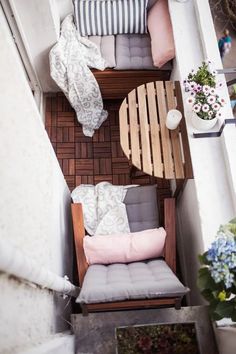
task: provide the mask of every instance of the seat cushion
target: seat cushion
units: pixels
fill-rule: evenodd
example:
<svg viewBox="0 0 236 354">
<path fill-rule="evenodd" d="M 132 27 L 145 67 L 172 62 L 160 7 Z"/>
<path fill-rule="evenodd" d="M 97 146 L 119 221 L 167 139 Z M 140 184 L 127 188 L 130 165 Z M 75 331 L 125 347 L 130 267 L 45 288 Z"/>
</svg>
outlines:
<svg viewBox="0 0 236 354">
<path fill-rule="evenodd" d="M 150 36 L 146 34 L 134 34 L 130 35 L 116 35 L 116 65 L 115 69 L 120 70 L 129 70 L 131 69 L 135 70 L 150 69 L 155 69 L 152 62 Z"/>
<path fill-rule="evenodd" d="M 81 303 L 96 303 L 118 301 L 133 299 L 145 299 L 169 297 L 177 297 L 182 296 L 189 291 L 178 279 L 168 266 L 164 260 L 159 259 L 142 262 L 137 262 L 126 264 L 96 265 L 91 265 L 87 270 L 79 297 L 77 298 L 76 302 Z"/>
<path fill-rule="evenodd" d="M 116 42 L 115 46 L 116 50 L 116 65 L 115 69 L 118 70 L 154 70 L 157 68 L 153 64 L 151 50 L 151 45 L 150 36 L 147 34 L 134 34 L 130 35 L 116 35 Z M 171 62 L 162 69 L 171 69 Z"/>
<path fill-rule="evenodd" d="M 100 50 L 101 54 L 101 56 L 106 60 L 107 66 L 105 67 L 112 68 L 116 66 L 115 55 L 115 37 L 112 35 L 108 36 L 90 36 L 87 38 L 93 42 L 93 43 L 97 45 Z"/>
<path fill-rule="evenodd" d="M 157 202 L 157 194 L 156 185 L 144 186 L 129 188 L 127 191 L 124 201 L 126 208 L 130 230 L 132 232 L 136 232 L 149 229 L 153 229 L 159 227 L 159 214 Z"/>
</svg>

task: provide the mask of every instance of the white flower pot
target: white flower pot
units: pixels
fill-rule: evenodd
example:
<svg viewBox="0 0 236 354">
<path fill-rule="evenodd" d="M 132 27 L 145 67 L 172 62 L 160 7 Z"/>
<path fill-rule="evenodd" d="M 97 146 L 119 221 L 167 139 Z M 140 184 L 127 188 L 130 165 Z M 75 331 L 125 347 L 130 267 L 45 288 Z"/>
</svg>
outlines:
<svg viewBox="0 0 236 354">
<path fill-rule="evenodd" d="M 235 354 L 236 342 L 236 327 L 218 327 L 214 326 L 213 328 L 214 328 L 217 344 L 218 346 L 219 354 Z"/>
<path fill-rule="evenodd" d="M 202 131 L 206 131 L 214 127 L 217 122 L 217 118 L 214 118 L 209 120 L 205 120 L 201 118 L 194 112 L 192 112 L 192 125 L 197 129 Z"/>
</svg>

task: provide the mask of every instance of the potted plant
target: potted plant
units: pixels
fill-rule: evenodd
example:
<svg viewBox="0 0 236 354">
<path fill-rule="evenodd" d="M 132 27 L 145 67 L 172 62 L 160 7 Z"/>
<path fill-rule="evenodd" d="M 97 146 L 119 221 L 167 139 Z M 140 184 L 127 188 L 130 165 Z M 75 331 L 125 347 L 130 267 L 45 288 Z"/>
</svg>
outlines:
<svg viewBox="0 0 236 354">
<path fill-rule="evenodd" d="M 235 343 L 236 329 L 235 325 L 236 319 L 236 217 L 227 224 L 220 227 L 215 240 L 214 241 L 206 252 L 199 256 L 201 267 L 198 274 L 198 285 L 204 298 L 209 302 L 209 309 L 212 319 L 216 321 L 227 318 L 232 320 L 230 326 L 224 327 L 215 327 L 215 331 L 220 353 L 235 353 Z"/>
<path fill-rule="evenodd" d="M 193 70 L 189 74 L 187 78 L 184 82 L 185 91 L 190 93 L 190 97 L 187 99 L 187 103 L 191 106 L 192 113 L 192 122 L 195 128 L 202 130 L 207 130 L 212 128 L 216 123 L 217 119 L 221 117 L 221 113 L 220 111 L 222 107 L 225 103 L 225 100 L 218 95 L 217 89 L 223 85 L 221 83 L 217 84 L 216 81 L 216 71 L 211 69 L 211 62 L 203 62 L 196 72 Z"/>
</svg>

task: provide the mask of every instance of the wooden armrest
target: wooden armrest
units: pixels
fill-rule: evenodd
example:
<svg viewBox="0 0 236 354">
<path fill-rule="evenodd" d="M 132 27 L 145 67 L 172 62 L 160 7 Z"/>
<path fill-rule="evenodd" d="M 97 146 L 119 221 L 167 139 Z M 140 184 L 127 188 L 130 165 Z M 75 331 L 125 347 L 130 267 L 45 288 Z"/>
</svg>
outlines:
<svg viewBox="0 0 236 354">
<path fill-rule="evenodd" d="M 88 264 L 84 253 L 83 244 L 83 239 L 85 235 L 84 223 L 83 218 L 82 204 L 78 203 L 72 203 L 71 206 L 72 216 L 74 235 L 75 244 L 76 252 L 77 267 L 78 269 L 80 286 L 82 286 L 83 280 L 88 267 Z"/>
<path fill-rule="evenodd" d="M 176 228 L 175 207 L 175 199 L 173 198 L 166 198 L 168 199 L 164 199 L 164 225 L 167 235 L 165 245 L 165 260 L 168 265 L 172 270 L 175 274 L 176 270 Z"/>
</svg>

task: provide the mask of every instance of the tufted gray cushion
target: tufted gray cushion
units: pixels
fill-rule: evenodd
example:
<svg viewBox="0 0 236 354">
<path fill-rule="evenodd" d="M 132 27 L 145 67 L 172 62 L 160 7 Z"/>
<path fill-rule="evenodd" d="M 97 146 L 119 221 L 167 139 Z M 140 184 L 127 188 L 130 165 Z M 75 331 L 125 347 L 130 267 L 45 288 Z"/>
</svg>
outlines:
<svg viewBox="0 0 236 354">
<path fill-rule="evenodd" d="M 107 66 L 108 68 L 112 68 L 116 66 L 115 55 L 115 36 L 111 35 L 109 36 L 92 36 L 86 37 L 91 41 L 98 46 L 99 50 L 100 48 L 101 55 L 106 61 L 107 62 Z"/>
<path fill-rule="evenodd" d="M 128 35 L 116 35 L 116 46 L 115 44 L 116 51 L 116 65 L 115 70 L 145 70 L 147 69 L 154 70 L 158 69 L 153 65 L 151 50 L 151 46 L 150 37 L 148 34 L 137 34 Z M 170 62 L 162 67 L 163 70 L 167 70 L 171 69 L 172 65 Z"/>
<path fill-rule="evenodd" d="M 185 295 L 189 290 L 188 288 L 184 287 L 175 275 L 167 265 L 166 262 L 160 259 L 143 262 L 136 262 L 128 264 L 95 265 L 91 265 L 87 270 L 79 297 L 77 298 L 76 302 L 94 303 L 118 301 L 132 299 L 143 299 L 169 297 L 176 297 Z"/>
<path fill-rule="evenodd" d="M 142 34 L 134 34 L 130 35 L 116 35 L 116 65 L 115 69 L 120 70 L 138 69 L 142 70 L 143 69 L 155 69 L 152 62 L 151 49 L 150 40 L 150 36 L 145 34 L 141 35 Z"/>
<path fill-rule="evenodd" d="M 150 185 L 145 186 L 135 187 L 128 189 L 125 197 L 124 202 L 126 206 L 127 213 L 130 229 L 131 232 L 135 232 L 159 227 L 159 215 L 157 201 L 157 196 L 156 185 Z"/>
</svg>

